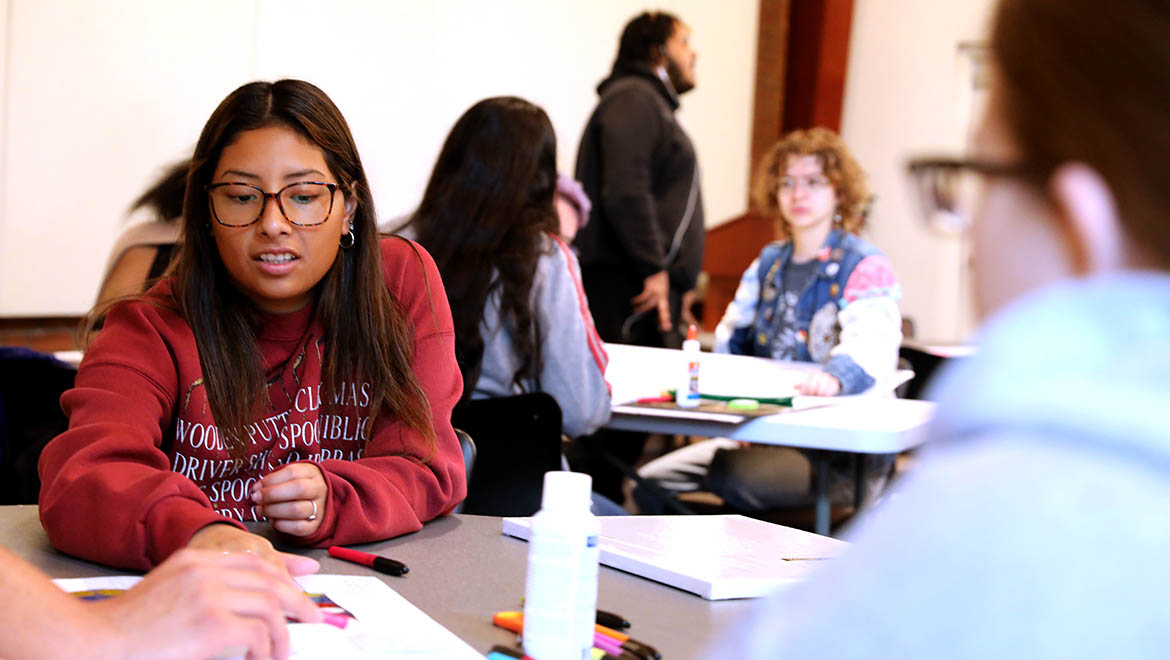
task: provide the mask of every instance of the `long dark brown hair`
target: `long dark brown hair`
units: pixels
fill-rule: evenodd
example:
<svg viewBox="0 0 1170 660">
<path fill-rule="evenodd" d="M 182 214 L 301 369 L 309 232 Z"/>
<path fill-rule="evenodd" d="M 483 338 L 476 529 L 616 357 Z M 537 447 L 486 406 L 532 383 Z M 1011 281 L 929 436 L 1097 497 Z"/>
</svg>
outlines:
<svg viewBox="0 0 1170 660">
<path fill-rule="evenodd" d="M 435 439 L 428 400 L 411 368 L 415 336 L 405 314 L 385 284 L 373 200 L 353 138 L 342 114 L 322 90 L 298 79 L 273 82 L 252 82 L 233 91 L 215 110 L 202 131 L 192 158 L 183 206 L 184 240 L 174 271 L 172 291 L 179 310 L 191 328 L 197 343 L 205 388 L 212 413 L 235 457 L 246 455 L 246 428 L 266 402 L 267 386 L 255 342 L 262 316 L 228 276 L 209 228 L 212 221 L 205 187 L 210 183 L 223 150 L 243 132 L 276 125 L 289 128 L 321 149 L 329 170 L 356 204 L 353 222 L 354 247 L 339 250 L 335 262 L 318 285 L 316 313 L 324 332 L 323 385 L 332 392 L 340 391 L 342 381 L 364 379 L 371 387 L 368 430 L 373 428 L 374 417 L 384 409 L 424 436 L 433 451 Z M 323 405 L 331 407 L 334 397 L 322 395 Z"/>
<path fill-rule="evenodd" d="M 1036 180 L 1042 182 L 1063 162 L 1082 162 L 1094 168 L 1106 181 L 1118 207 L 1119 219 L 1135 244 L 1144 246 L 1165 266 L 1170 267 L 1170 171 L 1165 162 L 1170 149 L 1170 131 L 1166 130 L 1170 93 L 1170 4 L 1151 0 L 1119 0 L 1105 4 L 1091 0 L 1004 0 L 999 4 L 991 33 L 991 56 L 995 65 L 998 111 Z"/>
<path fill-rule="evenodd" d="M 434 258 L 442 276 L 454 318 L 457 357 L 468 397 L 479 377 L 484 347 L 480 328 L 488 298 L 498 289 L 500 298 L 499 317 L 509 330 L 514 347 L 522 360 L 512 380 L 518 385 L 539 376 L 542 366 L 538 321 L 531 304 L 531 291 L 545 234 L 555 232 L 559 226 L 553 203 L 556 184 L 556 144 L 554 130 L 546 113 L 539 107 L 518 97 L 494 97 L 477 102 L 458 119 L 443 145 L 419 207 L 411 221 L 419 241 Z"/>
<path fill-rule="evenodd" d="M 637 65 L 650 65 L 657 60 L 665 57 L 665 44 L 671 38 L 679 21 L 673 14 L 661 11 L 642 12 L 630 20 L 623 29 L 619 42 L 619 48 L 613 67 L 614 71 L 623 71 Z"/>
<path fill-rule="evenodd" d="M 165 221 L 176 221 L 182 216 L 187 177 L 190 167 L 190 162 L 186 159 L 167 166 L 160 177 L 132 203 L 130 210 L 148 209 L 154 212 L 158 220 Z"/>
</svg>

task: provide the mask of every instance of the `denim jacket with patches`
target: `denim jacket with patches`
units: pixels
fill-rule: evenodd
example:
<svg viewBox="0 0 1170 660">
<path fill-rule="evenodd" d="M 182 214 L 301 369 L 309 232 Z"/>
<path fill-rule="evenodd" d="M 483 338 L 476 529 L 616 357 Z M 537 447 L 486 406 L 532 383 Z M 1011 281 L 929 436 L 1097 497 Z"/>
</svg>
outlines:
<svg viewBox="0 0 1170 660">
<path fill-rule="evenodd" d="M 784 241 L 768 244 L 745 272 L 735 295 L 717 329 L 716 351 L 767 357 L 783 355 L 785 345 L 795 335 L 795 353 L 790 359 L 819 363 L 825 371 L 841 381 L 841 394 L 856 394 L 871 388 L 878 379 L 891 376 L 896 367 L 901 336 L 901 318 L 897 303 L 901 296 L 901 290 L 890 262 L 878 249 L 854 235 L 833 229 L 816 257 L 819 264 L 796 301 L 795 328 L 776 322 L 783 291 L 783 279 L 793 252 L 792 242 Z"/>
</svg>

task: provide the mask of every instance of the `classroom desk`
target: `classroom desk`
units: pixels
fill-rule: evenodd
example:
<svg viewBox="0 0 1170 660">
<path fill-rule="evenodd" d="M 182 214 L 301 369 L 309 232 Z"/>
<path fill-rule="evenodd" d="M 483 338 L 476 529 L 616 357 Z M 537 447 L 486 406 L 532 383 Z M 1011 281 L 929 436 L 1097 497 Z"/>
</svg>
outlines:
<svg viewBox="0 0 1170 660">
<path fill-rule="evenodd" d="M 826 398 L 798 397 L 797 408 L 773 415 L 752 418 L 742 422 L 695 420 L 672 416 L 674 411 L 631 407 L 622 405 L 678 385 L 684 372 L 683 354 L 676 350 L 605 343 L 609 361 L 606 376 L 613 389 L 612 417 L 607 426 L 614 429 L 705 437 L 725 437 L 754 443 L 786 446 L 812 450 L 817 473 L 816 532 L 828 535 L 830 512 L 827 482 L 827 458 L 821 452 L 846 452 L 856 454 L 895 454 L 913 448 L 924 442 L 923 430 L 935 410 L 932 402 L 868 395 Z M 704 353 L 700 354 L 700 390 L 704 392 L 764 397 L 786 396 L 816 365 L 726 354 Z M 856 503 L 864 501 L 865 474 L 858 468 Z M 883 392 L 892 391 L 894 383 L 878 383 L 873 390 Z"/>
<path fill-rule="evenodd" d="M 381 575 L 367 568 L 328 557 L 324 550 L 298 551 L 320 561 L 322 574 L 372 575 L 380 578 L 416 606 L 485 655 L 493 644 L 512 644 L 516 636 L 491 624 L 491 614 L 501 610 L 519 610 L 524 590 L 527 543 L 500 534 L 500 517 L 455 515 L 429 523 L 419 532 L 383 542 L 354 547 L 404 561 L 411 571 L 402 578 Z M 604 566 L 600 568 L 598 607 L 620 613 L 633 623 L 631 635 L 654 646 L 669 660 L 700 658 L 703 648 L 734 620 L 751 609 L 753 600 L 706 601 L 698 596 Z M 131 571 L 112 569 L 57 553 L 49 544 L 37 517 L 37 506 L 0 506 L 0 543 L 55 578 L 131 575 Z"/>
</svg>

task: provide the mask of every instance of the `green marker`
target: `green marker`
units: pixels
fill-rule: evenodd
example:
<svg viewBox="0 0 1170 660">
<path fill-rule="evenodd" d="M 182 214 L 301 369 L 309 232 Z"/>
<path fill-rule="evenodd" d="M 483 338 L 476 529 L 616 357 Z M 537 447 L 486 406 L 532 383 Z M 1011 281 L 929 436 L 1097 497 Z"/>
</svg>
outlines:
<svg viewBox="0 0 1170 660">
<path fill-rule="evenodd" d="M 793 396 L 783 397 L 751 397 L 708 394 L 700 393 L 700 398 L 708 400 L 728 402 L 739 401 L 753 401 L 760 405 L 773 405 L 787 407 L 791 407 L 794 398 Z M 673 398 L 675 394 L 675 390 L 671 389 L 666 392 Z"/>
<path fill-rule="evenodd" d="M 757 404 L 767 404 L 781 406 L 791 406 L 794 397 L 751 397 L 705 394 L 701 393 L 700 398 L 705 399 L 729 402 L 739 400 L 751 400 L 757 402 Z"/>
</svg>

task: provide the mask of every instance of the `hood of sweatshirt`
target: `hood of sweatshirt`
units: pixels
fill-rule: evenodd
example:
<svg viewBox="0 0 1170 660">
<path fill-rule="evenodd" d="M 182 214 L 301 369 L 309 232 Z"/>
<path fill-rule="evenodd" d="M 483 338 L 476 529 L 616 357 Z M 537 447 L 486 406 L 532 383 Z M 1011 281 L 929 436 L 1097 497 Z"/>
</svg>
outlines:
<svg viewBox="0 0 1170 660">
<path fill-rule="evenodd" d="M 651 83 L 654 87 L 670 106 L 672 110 L 677 110 L 680 104 L 678 95 L 669 81 L 659 77 L 655 71 L 649 65 L 641 64 L 633 65 L 616 65 L 610 75 L 597 86 L 598 95 L 603 95 L 608 87 L 622 78 L 635 77 L 644 79 Z"/>
<path fill-rule="evenodd" d="M 1057 283 L 1022 298 L 992 317 L 977 337 L 978 355 L 946 368 L 929 391 L 940 405 L 928 437 L 944 444 L 1007 430 L 1022 431 L 1057 442 L 1160 461 L 1170 458 L 1170 425 L 1165 416 L 1170 408 L 1170 275 L 1151 272 L 1130 272 Z"/>
</svg>

